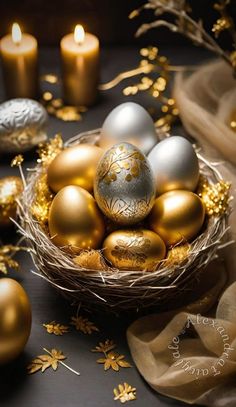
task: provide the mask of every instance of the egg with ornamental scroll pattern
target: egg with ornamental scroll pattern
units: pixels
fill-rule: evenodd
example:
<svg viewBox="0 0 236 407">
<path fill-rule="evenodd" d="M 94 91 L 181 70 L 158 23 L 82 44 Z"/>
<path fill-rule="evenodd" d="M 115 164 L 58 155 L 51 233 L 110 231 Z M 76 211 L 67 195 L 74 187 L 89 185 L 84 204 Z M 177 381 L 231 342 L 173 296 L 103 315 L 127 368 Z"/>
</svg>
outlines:
<svg viewBox="0 0 236 407">
<path fill-rule="evenodd" d="M 130 270 L 139 271 L 143 270 L 147 271 L 151 271 L 155 270 L 159 262 L 165 257 L 166 251 L 166 246 L 162 239 L 154 232 L 146 229 L 126 229 L 116 231 L 107 236 L 103 244 L 103 253 L 106 259 L 115 267 L 121 270 Z"/>
<path fill-rule="evenodd" d="M 94 185 L 94 195 L 99 207 L 105 215 L 113 221 L 119 224 L 126 225 L 134 224 L 144 219 L 150 211 L 154 203 L 155 197 L 155 187 L 154 180 L 151 168 L 142 152 L 130 143 L 120 143 L 115 145 L 104 154 L 98 165 Z"/>
<path fill-rule="evenodd" d="M 9 362 L 18 356 L 23 350 L 29 337 L 31 329 L 31 308 L 28 296 L 22 286 L 14 280 L 9 278 L 2 278 L 0 281 L 0 365 Z"/>
<path fill-rule="evenodd" d="M 66 186 L 57 193 L 52 202 L 49 212 L 49 217 L 48 222 L 50 235 L 53 242 L 56 246 L 62 247 L 70 252 L 78 253 L 82 250 L 99 248 L 104 236 L 104 224 L 102 216 L 92 195 L 84 189 L 78 186 Z"/>
<path fill-rule="evenodd" d="M 51 189 L 55 192 L 57 192 L 64 187 L 70 185 L 77 185 L 91 192 L 93 190 L 93 186 L 97 165 L 103 154 L 103 150 L 101 148 L 91 144 L 84 144 L 86 143 L 71 147 L 64 150 L 56 156 L 49 166 L 48 171 L 48 183 Z"/>
<path fill-rule="evenodd" d="M 169 191 L 155 199 L 155 203 L 149 217 L 150 226 L 152 230 L 159 234 L 168 246 L 177 244 L 181 242 L 191 241 L 195 237 L 196 237 L 204 222 L 205 212 L 203 204 L 200 198 L 195 194 L 191 192 L 183 190 Z"/>
</svg>

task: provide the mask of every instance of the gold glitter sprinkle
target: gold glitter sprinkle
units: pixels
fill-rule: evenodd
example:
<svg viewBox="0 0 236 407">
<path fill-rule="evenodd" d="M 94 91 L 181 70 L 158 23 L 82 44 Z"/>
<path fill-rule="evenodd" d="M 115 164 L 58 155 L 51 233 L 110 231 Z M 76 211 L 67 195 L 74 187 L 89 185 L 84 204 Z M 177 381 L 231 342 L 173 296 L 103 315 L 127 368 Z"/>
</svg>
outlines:
<svg viewBox="0 0 236 407">
<path fill-rule="evenodd" d="M 34 198 L 30 208 L 32 215 L 36 218 L 38 222 L 43 225 L 47 224 L 48 220 L 48 215 L 51 204 L 52 201 L 54 196 L 50 189 L 49 188 L 47 181 L 47 174 L 43 173 L 37 180 L 35 184 L 34 191 Z"/>
<path fill-rule="evenodd" d="M 63 147 L 63 142 L 62 138 L 60 134 L 58 134 L 48 141 L 49 142 L 39 144 L 39 148 L 37 152 L 38 152 L 39 157 L 37 161 L 39 163 L 40 163 L 45 166 L 49 165 L 52 160 L 62 151 Z"/>
<path fill-rule="evenodd" d="M 115 401 L 119 400 L 122 403 L 124 403 L 128 401 L 136 400 L 136 388 L 132 386 L 125 382 L 126 383 L 120 384 L 119 383 L 118 388 L 114 388 L 113 393 L 114 391 L 114 399 Z"/>
<path fill-rule="evenodd" d="M 230 186 L 231 184 L 222 180 L 215 184 L 210 184 L 207 179 L 202 179 L 200 182 L 199 188 L 197 193 L 201 198 L 205 206 L 206 212 L 209 216 L 222 216 L 227 212 L 229 204 L 230 199 L 229 194 Z"/>
</svg>

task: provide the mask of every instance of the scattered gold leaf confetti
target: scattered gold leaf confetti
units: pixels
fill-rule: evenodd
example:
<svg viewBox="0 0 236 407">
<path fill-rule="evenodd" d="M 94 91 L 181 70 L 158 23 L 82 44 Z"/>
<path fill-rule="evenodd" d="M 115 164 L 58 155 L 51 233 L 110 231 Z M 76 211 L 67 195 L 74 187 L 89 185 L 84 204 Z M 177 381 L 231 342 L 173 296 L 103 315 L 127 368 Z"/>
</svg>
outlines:
<svg viewBox="0 0 236 407">
<path fill-rule="evenodd" d="M 20 269 L 20 266 L 18 262 L 12 259 L 12 256 L 16 253 L 21 250 L 27 250 L 28 252 L 28 249 L 23 247 L 10 245 L 5 245 L 0 247 L 0 272 L 4 274 L 7 274 L 9 268 L 12 268 L 17 271 Z"/>
<path fill-rule="evenodd" d="M 41 76 L 41 80 L 47 82 L 51 84 L 55 84 L 59 82 L 59 79 L 57 75 L 53 74 L 46 74 Z"/>
<path fill-rule="evenodd" d="M 64 121 L 78 121 L 82 119 L 81 113 L 80 112 L 78 108 L 74 106 L 64 106 L 58 109 L 57 109 L 55 114 L 57 118 L 61 119 Z"/>
<path fill-rule="evenodd" d="M 118 388 L 114 388 L 113 393 L 114 391 L 114 400 L 118 400 L 122 403 L 124 403 L 128 401 L 131 401 L 136 399 L 136 388 L 132 387 L 132 386 L 125 382 L 126 383 L 120 384 L 119 383 Z"/>
<path fill-rule="evenodd" d="M 47 91 L 43 93 L 43 100 L 47 102 L 52 100 L 53 96 L 51 92 Z"/>
<path fill-rule="evenodd" d="M 203 178 L 200 182 L 198 190 L 198 194 L 202 200 L 205 206 L 206 212 L 209 216 L 222 216 L 227 212 L 229 204 L 230 199 L 229 194 L 230 186 L 231 184 L 222 180 L 214 184 L 210 184 L 207 180 Z"/>
<path fill-rule="evenodd" d="M 63 334 L 68 332 L 69 328 L 68 326 L 60 324 L 61 323 L 55 323 L 57 322 L 53 321 L 47 324 L 43 324 L 43 326 L 47 331 L 49 334 L 53 334 L 59 336 L 63 335 Z"/>
<path fill-rule="evenodd" d="M 40 355 L 31 362 L 28 367 L 28 374 L 32 374 L 40 370 L 41 370 L 42 374 L 46 369 L 50 367 L 55 371 L 57 370 L 59 361 L 65 360 L 66 358 L 61 351 L 56 349 L 52 349 L 52 350 L 47 353 L 49 354 Z"/>
<path fill-rule="evenodd" d="M 103 353 L 105 357 L 97 359 L 97 363 L 102 364 L 104 365 L 104 369 L 105 371 L 111 368 L 115 371 L 119 371 L 120 367 L 124 368 L 128 368 L 131 367 L 130 363 L 125 360 L 125 356 L 120 354 L 116 352 L 112 352 L 113 349 L 117 347 L 113 340 L 111 340 L 107 339 L 103 344 L 103 342 L 99 342 L 99 344 L 91 351 L 94 352 Z"/>
<path fill-rule="evenodd" d="M 88 320 L 88 319 L 81 316 L 72 316 L 71 319 L 71 325 L 73 325 L 77 331 L 80 331 L 84 333 L 85 334 L 91 334 L 94 332 L 98 332 L 99 330 L 94 324 L 94 323 Z"/>
<path fill-rule="evenodd" d="M 57 99 L 53 99 L 51 103 L 51 107 L 52 106 L 56 109 L 62 107 L 63 105 L 63 100 L 60 98 L 55 98 Z"/>
<path fill-rule="evenodd" d="M 116 348 L 116 345 L 113 340 L 111 340 L 107 339 L 103 344 L 103 342 L 99 342 L 98 346 L 95 347 L 95 349 L 92 349 L 92 352 L 106 353 Z"/>
<path fill-rule="evenodd" d="M 20 154 L 16 156 L 15 156 L 11 162 L 11 167 L 18 166 L 22 165 L 21 164 L 24 160 L 23 156 Z"/>
<path fill-rule="evenodd" d="M 119 371 L 120 367 L 124 368 L 128 368 L 131 367 L 130 363 L 124 360 L 125 356 L 114 352 L 110 352 L 103 358 L 99 358 L 97 361 L 97 363 L 102 364 L 104 364 L 104 370 L 106 371 L 111 368 L 115 371 Z"/>
<path fill-rule="evenodd" d="M 54 349 L 50 351 L 45 348 L 42 349 L 48 354 L 39 355 L 27 366 L 28 374 L 32 374 L 39 371 L 43 372 L 50 367 L 55 371 L 57 370 L 59 363 L 77 375 L 80 375 L 80 373 L 76 371 L 63 362 L 66 358 L 66 357 L 60 350 Z"/>
</svg>

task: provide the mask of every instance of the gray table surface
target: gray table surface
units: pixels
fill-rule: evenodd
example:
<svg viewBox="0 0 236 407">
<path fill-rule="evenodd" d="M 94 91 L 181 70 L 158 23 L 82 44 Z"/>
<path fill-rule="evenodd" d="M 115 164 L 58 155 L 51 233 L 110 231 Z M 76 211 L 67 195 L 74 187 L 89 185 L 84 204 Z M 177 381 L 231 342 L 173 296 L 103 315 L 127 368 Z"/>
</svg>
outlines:
<svg viewBox="0 0 236 407">
<path fill-rule="evenodd" d="M 0 407 L 41 407 L 45 406 L 58 407 L 110 407 L 120 405 L 113 400 L 113 388 L 125 381 L 137 388 L 137 400 L 130 404 L 136 407 L 151 406 L 161 407 L 168 406 L 182 406 L 186 404 L 158 395 L 148 386 L 139 374 L 135 367 L 128 369 L 121 369 L 118 373 L 111 371 L 104 372 L 102 366 L 96 363 L 97 354 L 90 352 L 99 340 L 114 339 L 118 346 L 117 350 L 122 353 L 132 362 L 126 340 L 126 330 L 133 318 L 117 318 L 113 316 L 91 314 L 89 318 L 95 321 L 100 330 L 99 334 L 85 335 L 73 330 L 69 333 L 61 337 L 47 334 L 42 324 L 55 320 L 62 323 L 68 323 L 71 315 L 76 312 L 48 283 L 33 275 L 30 271 L 35 269 L 28 254 L 22 253 L 18 256 L 22 269 L 20 273 L 10 272 L 9 276 L 15 278 L 24 286 L 31 300 L 33 317 L 31 336 L 23 354 L 11 364 L 0 368 Z M 139 102 L 149 108 L 153 103 L 152 99 L 141 95 L 134 98 L 125 98 L 121 91 L 124 85 L 120 85 L 116 88 L 101 94 L 99 102 L 85 114 L 81 122 L 66 123 L 54 118 L 50 118 L 48 135 L 52 136 L 61 131 L 64 141 L 82 131 L 100 127 L 109 111 L 121 102 L 132 100 Z M 121 71 L 135 67 L 139 60 L 138 48 L 122 48 L 102 50 L 101 73 L 101 82 L 108 81 Z M 81 371 L 81 377 L 76 376 L 61 366 L 56 373 L 48 369 L 44 374 L 27 375 L 26 368 L 31 359 L 42 353 L 42 347 L 61 349 L 68 357 L 67 361 L 70 366 Z M 170 48 L 161 50 L 163 54 L 170 57 L 172 64 L 189 64 L 198 63 L 210 56 L 202 50 L 189 47 L 174 50 Z M 54 72 L 59 73 L 59 55 L 55 49 L 43 49 L 40 54 L 40 67 L 42 73 Z M 17 174 L 17 169 L 10 168 L 11 156 L 0 156 L 0 177 Z M 0 236 L 1 240 L 5 242 L 13 242 L 18 239 L 14 230 Z M 24 168 L 33 166 L 36 157 L 35 152 L 25 155 Z M 0 101 L 4 100 L 2 81 L 0 77 Z"/>
</svg>

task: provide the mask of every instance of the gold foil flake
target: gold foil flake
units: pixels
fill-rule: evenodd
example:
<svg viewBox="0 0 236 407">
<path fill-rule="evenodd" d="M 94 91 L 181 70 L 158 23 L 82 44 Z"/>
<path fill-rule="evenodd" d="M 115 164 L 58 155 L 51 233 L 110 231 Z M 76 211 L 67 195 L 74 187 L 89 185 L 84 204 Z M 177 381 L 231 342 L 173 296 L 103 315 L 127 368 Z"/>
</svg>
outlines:
<svg viewBox="0 0 236 407">
<path fill-rule="evenodd" d="M 15 156 L 11 162 L 11 167 L 20 166 L 24 160 L 23 156 L 20 154 L 16 156 Z"/>
<path fill-rule="evenodd" d="M 89 251 L 84 251 L 74 258 L 74 262 L 81 268 L 85 269 L 88 273 L 93 271 L 102 270 L 108 270 L 109 268 L 105 263 L 104 259 L 100 252 L 96 250 L 91 250 Z"/>
<path fill-rule="evenodd" d="M 62 336 L 63 334 L 68 333 L 69 327 L 65 325 L 59 324 L 61 323 L 55 323 L 57 322 L 53 321 L 47 324 L 43 324 L 43 326 L 49 334 L 53 334 L 58 336 Z"/>
<path fill-rule="evenodd" d="M 99 330 L 94 324 L 94 323 L 88 320 L 88 319 L 81 316 L 72 316 L 71 319 L 71 325 L 73 325 L 77 331 L 80 331 L 85 334 L 91 334 L 94 332 L 98 332 Z"/>
<path fill-rule="evenodd" d="M 218 38 L 221 32 L 228 29 L 232 27 L 232 20 L 229 16 L 226 16 L 219 18 L 213 26 L 212 31 L 214 34 L 216 38 Z"/>
<path fill-rule="evenodd" d="M 59 82 L 59 79 L 57 75 L 53 74 L 44 74 L 46 75 L 42 75 L 41 78 L 42 81 L 52 84 L 55 84 Z"/>
<path fill-rule="evenodd" d="M 124 368 L 128 368 L 131 367 L 130 363 L 125 360 L 125 356 L 118 353 L 112 351 L 115 347 L 116 349 L 116 344 L 111 340 L 107 340 L 103 343 L 104 342 L 99 342 L 99 344 L 94 348 L 96 349 L 92 349 L 92 352 L 103 353 L 104 357 L 97 359 L 97 363 L 99 364 L 103 364 L 104 366 L 104 370 L 106 371 L 110 369 L 110 368 L 114 370 L 115 371 L 119 371 L 120 367 Z"/>
<path fill-rule="evenodd" d="M 78 108 L 74 106 L 64 106 L 58 109 L 57 109 L 55 113 L 56 117 L 64 121 L 78 121 L 82 119 L 82 117 L 79 108 Z"/>
<path fill-rule="evenodd" d="M 129 368 L 131 367 L 130 363 L 124 360 L 125 356 L 114 352 L 109 352 L 107 355 L 106 353 L 104 358 L 99 358 L 97 361 L 98 364 L 103 364 L 104 366 L 104 370 L 106 371 L 110 369 L 111 368 L 115 371 L 119 371 L 120 367 L 125 368 Z"/>
<path fill-rule="evenodd" d="M 10 245 L 6 245 L 4 246 L 0 246 L 0 273 L 7 274 L 9 268 L 11 268 L 18 271 L 20 268 L 20 266 L 18 262 L 12 259 L 12 256 L 16 253 L 21 250 L 28 250 L 24 248 L 23 247 Z"/>
<path fill-rule="evenodd" d="M 116 348 L 116 345 L 113 340 L 111 340 L 107 339 L 103 344 L 103 342 L 99 342 L 99 343 L 93 350 L 92 348 L 92 352 L 105 353 L 106 353 Z"/>
<path fill-rule="evenodd" d="M 120 384 L 119 383 L 118 388 L 114 388 L 113 393 L 114 391 L 114 399 L 115 401 L 119 400 L 122 403 L 124 403 L 128 401 L 136 400 L 136 388 L 132 386 L 125 382 L 126 383 Z"/>
<path fill-rule="evenodd" d="M 52 139 L 45 143 L 41 143 L 39 146 L 38 153 L 39 157 L 37 161 L 39 163 L 40 163 L 45 166 L 48 166 L 53 159 L 62 151 L 63 147 L 63 142 L 62 138 L 60 134 L 56 134 Z"/>
<path fill-rule="evenodd" d="M 34 190 L 34 196 L 32 204 L 30 209 L 33 216 L 42 224 L 46 224 L 48 221 L 48 215 L 51 203 L 53 199 L 54 195 L 49 188 L 47 181 L 47 174 L 43 173 L 37 180 L 35 183 Z"/>
<path fill-rule="evenodd" d="M 60 350 L 54 349 L 50 351 L 45 348 L 42 349 L 48 354 L 39 355 L 27 366 L 28 374 L 32 374 L 36 372 L 40 371 L 43 373 L 46 369 L 51 368 L 52 368 L 55 372 L 58 368 L 59 363 L 77 375 L 80 375 L 80 373 L 76 371 L 63 362 L 66 358 L 66 357 Z"/>
<path fill-rule="evenodd" d="M 222 180 L 215 184 L 210 184 L 206 179 L 202 179 L 199 186 L 198 193 L 204 204 L 206 212 L 209 216 L 220 216 L 224 215 L 227 211 L 229 206 L 230 196 L 229 198 L 230 183 Z"/>
<path fill-rule="evenodd" d="M 176 246 L 172 248 L 168 251 L 168 254 L 166 260 L 164 260 L 164 266 L 168 267 L 177 266 L 184 261 L 187 260 L 191 247 L 192 246 L 188 243 L 185 244 Z"/>
</svg>

